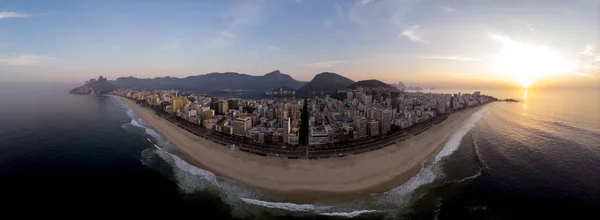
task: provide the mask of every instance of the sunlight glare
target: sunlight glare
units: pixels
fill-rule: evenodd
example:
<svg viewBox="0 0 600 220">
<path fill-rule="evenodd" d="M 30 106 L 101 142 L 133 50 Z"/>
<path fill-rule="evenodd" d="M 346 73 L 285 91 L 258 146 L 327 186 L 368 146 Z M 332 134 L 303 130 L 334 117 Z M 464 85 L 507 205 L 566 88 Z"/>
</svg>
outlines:
<svg viewBox="0 0 600 220">
<path fill-rule="evenodd" d="M 534 45 L 515 41 L 510 37 L 499 35 L 490 35 L 493 40 L 500 42 L 501 46 L 499 54 L 496 58 L 498 71 L 508 75 L 508 77 L 518 83 L 524 88 L 528 88 L 534 81 L 548 79 L 554 75 L 574 72 L 577 68 L 577 64 L 569 60 L 563 55 L 544 45 Z"/>
</svg>

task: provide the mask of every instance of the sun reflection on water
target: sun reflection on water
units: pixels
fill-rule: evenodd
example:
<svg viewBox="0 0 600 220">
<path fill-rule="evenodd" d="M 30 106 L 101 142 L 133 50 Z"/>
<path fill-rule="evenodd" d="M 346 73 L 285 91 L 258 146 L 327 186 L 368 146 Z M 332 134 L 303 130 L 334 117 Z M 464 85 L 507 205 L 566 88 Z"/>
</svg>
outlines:
<svg viewBox="0 0 600 220">
<path fill-rule="evenodd" d="M 527 90 L 525 90 L 527 89 L 523 90 L 523 110 L 527 110 L 527 102 L 526 104 L 527 96 Z"/>
</svg>

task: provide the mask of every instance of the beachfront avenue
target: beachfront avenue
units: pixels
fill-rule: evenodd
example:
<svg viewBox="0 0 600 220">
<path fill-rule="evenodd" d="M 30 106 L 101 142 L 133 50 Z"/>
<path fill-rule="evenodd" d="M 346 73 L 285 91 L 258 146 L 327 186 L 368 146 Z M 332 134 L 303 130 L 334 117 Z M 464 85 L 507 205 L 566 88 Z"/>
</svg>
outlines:
<svg viewBox="0 0 600 220">
<path fill-rule="evenodd" d="M 497 99 L 476 92 L 472 94 L 445 94 L 414 92 L 404 92 L 384 95 L 371 93 L 360 89 L 345 92 L 344 100 L 335 99 L 328 96 L 305 99 L 297 99 L 293 98 L 249 100 L 239 99 L 224 99 L 193 94 L 183 94 L 174 90 L 158 90 L 150 91 L 126 89 L 118 89 L 114 94 L 134 100 L 139 104 L 152 109 L 159 116 L 196 135 L 227 147 L 259 155 L 289 158 L 307 158 L 312 159 L 343 156 L 371 151 L 388 146 L 416 135 L 441 122 L 454 112 L 486 103 Z"/>
</svg>

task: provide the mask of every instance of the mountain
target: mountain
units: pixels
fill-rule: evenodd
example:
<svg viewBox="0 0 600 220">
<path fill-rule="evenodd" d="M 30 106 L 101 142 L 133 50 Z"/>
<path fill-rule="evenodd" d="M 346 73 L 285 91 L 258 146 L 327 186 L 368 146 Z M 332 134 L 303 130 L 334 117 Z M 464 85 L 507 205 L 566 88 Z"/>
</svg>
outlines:
<svg viewBox="0 0 600 220">
<path fill-rule="evenodd" d="M 97 79 L 92 79 L 88 81 L 86 81 L 84 85 L 80 87 L 75 88 L 70 91 L 70 93 L 75 94 L 106 94 L 111 92 L 115 90 L 117 86 L 115 86 L 108 81 L 107 79 L 101 76 L 96 80 Z"/>
<path fill-rule="evenodd" d="M 298 89 L 297 94 L 303 96 L 308 96 L 318 94 L 326 94 L 335 93 L 339 89 L 346 89 L 346 87 L 354 83 L 354 81 L 338 74 L 329 72 L 324 72 L 317 75 L 309 82 L 304 85 Z"/>
<path fill-rule="evenodd" d="M 211 73 L 203 75 L 191 76 L 183 78 L 169 77 L 159 77 L 152 79 L 141 79 L 133 77 L 122 77 L 112 82 L 117 86 L 125 88 L 150 89 L 175 89 L 184 90 L 205 91 L 228 90 L 251 90 L 264 91 L 285 86 L 297 89 L 305 83 L 297 81 L 290 76 L 279 71 L 279 69 L 261 76 L 255 76 L 233 72 L 217 73 Z"/>
<path fill-rule="evenodd" d="M 84 85 L 85 85 L 96 82 L 96 80 L 97 79 L 93 78 L 89 80 L 84 83 Z"/>
<path fill-rule="evenodd" d="M 421 87 L 417 86 L 410 86 L 405 89 L 407 90 L 423 90 Z"/>
<path fill-rule="evenodd" d="M 376 88 L 391 89 L 395 89 L 396 87 L 380 81 L 378 80 L 373 79 L 369 80 L 365 80 L 359 81 L 348 86 L 349 89 L 356 89 L 360 87 L 367 88 Z"/>
<path fill-rule="evenodd" d="M 397 85 L 397 88 L 401 90 L 405 90 L 407 88 L 405 84 L 403 84 L 400 80 Z"/>
</svg>

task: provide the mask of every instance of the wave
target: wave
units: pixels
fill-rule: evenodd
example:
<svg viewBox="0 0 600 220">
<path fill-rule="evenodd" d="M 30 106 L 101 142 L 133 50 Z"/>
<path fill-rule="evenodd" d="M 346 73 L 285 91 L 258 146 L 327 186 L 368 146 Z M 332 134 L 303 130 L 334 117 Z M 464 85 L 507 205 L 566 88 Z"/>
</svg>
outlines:
<svg viewBox="0 0 600 220">
<path fill-rule="evenodd" d="M 477 173 L 471 176 L 468 176 L 463 178 L 459 180 L 456 180 L 448 181 L 445 183 L 461 183 L 468 180 L 474 179 L 482 175 L 482 173 L 483 169 L 480 169 Z"/>
<path fill-rule="evenodd" d="M 152 144 L 154 148 L 151 152 L 170 165 L 170 171 L 162 174 L 172 179 L 177 184 L 180 191 L 186 194 L 192 194 L 206 190 L 214 192 L 225 203 L 231 205 L 233 215 L 238 215 L 243 217 L 244 213 L 237 209 L 240 203 L 238 198 L 264 198 L 263 193 L 257 190 L 247 188 L 233 181 L 219 177 L 209 171 L 202 169 L 191 164 L 182 159 L 174 153 L 179 150 L 157 132 L 153 129 L 126 104 L 117 97 L 115 97 L 124 108 L 131 119 L 130 125 L 143 129 L 150 138 L 146 137 L 146 140 Z M 151 153 L 144 151 L 142 153 L 142 164 L 149 166 L 156 166 L 151 163 L 155 162 Z"/>
<path fill-rule="evenodd" d="M 459 147 L 462 139 L 467 133 L 473 129 L 478 121 L 483 118 L 484 114 L 488 109 L 490 105 L 487 105 L 479 110 L 469 118 L 469 120 L 453 133 L 440 151 L 431 162 L 423 162 L 422 167 L 418 174 L 409 179 L 407 182 L 384 193 L 379 199 L 379 204 L 390 204 L 403 206 L 407 205 L 412 197 L 413 193 L 423 186 L 434 182 L 435 180 L 444 175 L 441 167 L 439 163 L 442 159 L 454 153 Z"/>
<path fill-rule="evenodd" d="M 316 210 L 315 206 L 311 204 L 299 204 L 280 202 L 271 202 L 258 200 L 254 199 L 245 198 L 239 198 L 246 203 L 259 206 L 270 208 L 286 210 L 290 211 L 303 212 L 312 212 Z"/>
<path fill-rule="evenodd" d="M 266 211 L 258 208 L 244 209 L 248 204 L 269 209 L 289 211 L 328 216 L 345 217 L 354 217 L 368 213 L 381 212 L 373 209 L 366 209 L 355 206 L 342 208 L 337 203 L 335 207 L 310 204 L 299 204 L 280 202 L 272 202 L 261 200 L 267 198 L 262 191 L 248 188 L 234 181 L 219 177 L 213 173 L 190 164 L 172 152 L 177 149 L 163 137 L 154 130 L 127 105 L 117 98 L 126 111 L 131 120 L 130 124 L 144 130 L 156 143 L 146 138 L 155 148 L 154 153 L 171 166 L 173 179 L 183 193 L 189 194 L 207 190 L 214 192 L 220 197 L 222 201 L 232 207 L 232 215 L 247 216 L 248 212 L 258 214 Z M 416 190 L 425 185 L 433 182 L 443 173 L 438 163 L 441 159 L 451 154 L 458 149 L 462 137 L 475 126 L 476 121 L 480 119 L 487 108 L 483 108 L 473 116 L 451 136 L 443 148 L 436 156 L 434 162 L 423 163 L 419 173 L 403 184 L 383 194 L 375 195 L 371 199 L 377 203 L 393 204 L 394 206 L 407 204 Z M 149 157 L 147 152 L 143 155 Z M 170 153 L 167 149 L 172 149 Z"/>
<path fill-rule="evenodd" d="M 452 134 L 440 152 L 436 155 L 434 163 L 438 162 L 443 158 L 448 156 L 455 152 L 459 147 L 462 139 L 467 133 L 473 129 L 478 121 L 482 118 L 489 107 L 487 104 L 486 106 L 481 109 L 471 116 L 468 121 Z"/>
<path fill-rule="evenodd" d="M 132 119 L 130 123 L 135 126 L 138 127 L 142 128 L 146 128 L 146 127 L 137 122 L 135 119 Z"/>
<path fill-rule="evenodd" d="M 411 178 L 403 184 L 394 188 L 389 191 L 385 192 L 381 198 L 379 198 L 379 204 L 383 203 L 399 205 L 403 206 L 407 204 L 411 197 L 412 193 L 422 186 L 433 182 L 436 178 L 439 167 L 435 166 L 427 166 L 423 165 L 419 173 Z"/>
<path fill-rule="evenodd" d="M 489 168 L 483 160 L 481 156 L 481 155 L 478 143 L 477 144 L 477 140 L 475 137 L 474 130 L 472 133 L 471 131 L 471 136 L 473 143 L 474 148 L 475 158 L 477 162 L 480 167 L 485 167 L 486 169 L 490 169 Z"/>
<path fill-rule="evenodd" d="M 435 201 L 435 206 L 434 215 L 433 219 L 436 220 L 439 218 L 439 213 L 440 215 L 442 205 L 442 201 L 440 197 L 437 197 Z"/>
<path fill-rule="evenodd" d="M 363 214 L 370 213 L 379 212 L 376 210 L 356 210 L 358 211 L 344 212 L 339 212 L 325 213 L 321 213 L 318 215 L 332 216 L 345 217 L 350 218 L 358 216 Z"/>
<path fill-rule="evenodd" d="M 319 215 L 330 216 L 345 217 L 349 218 L 358 216 L 366 213 L 370 213 L 379 212 L 376 210 L 357 210 L 346 212 L 339 211 L 329 212 L 324 211 L 329 210 L 333 207 L 331 206 L 317 206 L 313 204 L 299 204 L 283 202 L 271 202 L 254 199 L 244 198 L 239 199 L 243 201 L 248 204 L 254 205 L 267 208 L 283 210 L 297 212 L 302 212 L 313 213 Z"/>
</svg>

